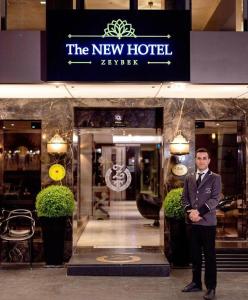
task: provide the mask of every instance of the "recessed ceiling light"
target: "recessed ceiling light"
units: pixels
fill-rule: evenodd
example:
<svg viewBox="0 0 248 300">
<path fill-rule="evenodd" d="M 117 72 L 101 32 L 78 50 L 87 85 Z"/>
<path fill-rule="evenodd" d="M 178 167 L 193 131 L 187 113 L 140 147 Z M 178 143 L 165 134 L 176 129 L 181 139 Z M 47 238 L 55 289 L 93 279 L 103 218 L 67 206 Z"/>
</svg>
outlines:
<svg viewBox="0 0 248 300">
<path fill-rule="evenodd" d="M 175 91 L 181 91 L 186 89 L 186 83 L 182 82 L 172 82 L 171 85 L 171 89 Z"/>
<path fill-rule="evenodd" d="M 6 129 L 6 127 L 4 126 L 1 128 Z"/>
<path fill-rule="evenodd" d="M 41 6 L 42 5 L 46 5 L 46 1 L 40 1 Z"/>
<path fill-rule="evenodd" d="M 221 124 L 217 123 L 216 122 L 216 126 L 219 126 Z"/>
<path fill-rule="evenodd" d="M 15 124 L 13 123 L 11 123 L 11 125 L 13 128 Z"/>
</svg>

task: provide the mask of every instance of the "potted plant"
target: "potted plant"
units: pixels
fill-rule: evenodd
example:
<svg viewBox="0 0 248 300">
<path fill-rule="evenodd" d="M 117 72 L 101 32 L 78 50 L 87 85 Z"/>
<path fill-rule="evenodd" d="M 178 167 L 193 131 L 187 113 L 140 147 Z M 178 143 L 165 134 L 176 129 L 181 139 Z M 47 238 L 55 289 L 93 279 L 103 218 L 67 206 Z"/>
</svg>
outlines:
<svg viewBox="0 0 248 300">
<path fill-rule="evenodd" d="M 164 200 L 163 205 L 165 213 L 166 221 L 169 231 L 169 244 L 168 259 L 176 266 L 183 266 L 188 265 L 189 261 L 189 250 L 188 246 L 186 228 L 185 219 L 185 215 L 181 200 L 183 188 L 175 188 L 170 191 L 166 196 Z"/>
<path fill-rule="evenodd" d="M 36 208 L 38 217 L 39 217 L 42 229 L 43 242 L 44 246 L 44 252 L 45 260 L 47 265 L 59 265 L 63 264 L 64 244 L 64 238 L 65 234 L 66 222 L 67 218 L 72 215 L 75 206 L 74 195 L 68 187 L 61 185 L 51 185 L 41 190 L 38 194 L 36 198 Z"/>
</svg>

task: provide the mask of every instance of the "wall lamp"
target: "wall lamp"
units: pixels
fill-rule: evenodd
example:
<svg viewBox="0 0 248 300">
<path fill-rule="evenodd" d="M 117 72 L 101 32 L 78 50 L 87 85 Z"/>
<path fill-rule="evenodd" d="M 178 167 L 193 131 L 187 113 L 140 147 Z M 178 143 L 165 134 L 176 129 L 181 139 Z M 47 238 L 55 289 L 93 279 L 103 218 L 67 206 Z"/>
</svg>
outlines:
<svg viewBox="0 0 248 300">
<path fill-rule="evenodd" d="M 63 154 L 67 152 L 67 143 L 59 134 L 55 134 L 47 143 L 47 152 L 50 154 Z"/>
<path fill-rule="evenodd" d="M 179 130 L 177 135 L 174 138 L 172 142 L 170 142 L 170 153 L 173 155 L 182 155 L 189 154 L 189 140 L 188 142 L 182 134 L 181 135 L 181 130 Z"/>
</svg>

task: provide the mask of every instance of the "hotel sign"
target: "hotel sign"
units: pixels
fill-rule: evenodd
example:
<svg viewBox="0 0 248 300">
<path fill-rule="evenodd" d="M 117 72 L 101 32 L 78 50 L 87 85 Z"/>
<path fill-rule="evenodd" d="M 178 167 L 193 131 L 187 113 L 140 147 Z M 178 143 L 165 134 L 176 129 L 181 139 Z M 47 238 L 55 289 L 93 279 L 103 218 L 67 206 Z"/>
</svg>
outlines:
<svg viewBox="0 0 248 300">
<path fill-rule="evenodd" d="M 190 25 L 188 12 L 152 11 L 138 11 L 134 12 L 128 11 L 49 11 L 47 23 L 47 80 L 52 81 L 166 81 L 189 81 L 189 35 Z"/>
</svg>

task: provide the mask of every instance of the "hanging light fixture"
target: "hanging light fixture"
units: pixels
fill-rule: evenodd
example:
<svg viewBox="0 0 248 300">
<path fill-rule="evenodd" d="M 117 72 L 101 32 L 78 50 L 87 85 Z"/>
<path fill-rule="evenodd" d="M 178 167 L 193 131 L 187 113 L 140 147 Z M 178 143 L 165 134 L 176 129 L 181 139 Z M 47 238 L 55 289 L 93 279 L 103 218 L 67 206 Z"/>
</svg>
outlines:
<svg viewBox="0 0 248 300">
<path fill-rule="evenodd" d="M 148 1 L 148 5 L 151 10 L 152 8 L 154 3 L 152 2 L 154 1 Z"/>
<path fill-rule="evenodd" d="M 47 152 L 51 154 L 58 153 L 58 154 L 62 154 L 67 152 L 67 142 L 58 134 L 56 134 L 48 141 L 47 146 Z"/>
<path fill-rule="evenodd" d="M 175 136 L 173 140 L 170 144 L 170 153 L 173 155 L 182 155 L 189 154 L 189 140 L 188 142 L 182 134 L 181 135 L 181 130 L 179 130 L 177 135 Z"/>
</svg>

